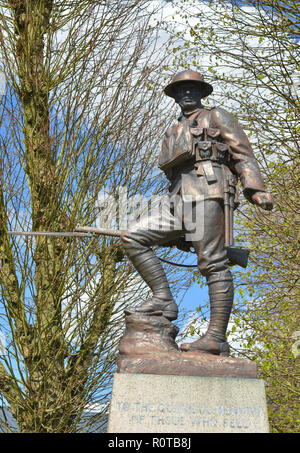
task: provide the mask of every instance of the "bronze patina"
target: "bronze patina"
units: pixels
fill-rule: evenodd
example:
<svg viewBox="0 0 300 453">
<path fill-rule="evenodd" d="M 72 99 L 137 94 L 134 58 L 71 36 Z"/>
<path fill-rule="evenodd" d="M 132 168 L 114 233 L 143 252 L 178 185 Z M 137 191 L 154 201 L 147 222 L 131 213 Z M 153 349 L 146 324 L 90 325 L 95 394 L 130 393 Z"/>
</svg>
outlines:
<svg viewBox="0 0 300 453">
<path fill-rule="evenodd" d="M 199 270 L 206 279 L 209 291 L 210 307 L 210 319 L 206 334 L 195 342 L 181 345 L 181 350 L 185 352 L 202 352 L 225 356 L 229 354 L 229 346 L 225 336 L 231 312 L 234 293 L 232 276 L 226 247 L 232 244 L 232 211 L 238 204 L 236 185 L 239 179 L 243 189 L 243 193 L 247 200 L 266 210 L 273 209 L 272 196 L 266 192 L 262 176 L 247 136 L 238 122 L 230 113 L 220 107 L 204 108 L 200 100 L 212 93 L 213 87 L 205 81 L 202 75 L 195 71 L 188 70 L 177 74 L 165 89 L 165 94 L 173 98 L 181 109 L 181 114 L 176 125 L 171 126 L 165 133 L 159 158 L 159 167 L 166 175 L 170 183 L 168 195 L 169 200 L 180 200 L 183 205 L 190 203 L 191 211 L 202 212 L 203 232 L 202 237 L 191 241 L 196 252 Z M 135 226 L 121 233 L 121 241 L 130 260 L 152 291 L 152 297 L 134 309 L 127 311 L 127 315 L 155 316 L 161 315 L 171 322 L 177 318 L 178 310 L 160 261 L 151 249 L 151 245 L 174 244 L 192 230 L 183 217 L 176 222 L 183 212 L 171 203 L 162 204 L 159 223 L 154 220 L 146 225 L 142 218 Z M 172 229 L 163 227 L 170 224 L 175 225 Z"/>
<path fill-rule="evenodd" d="M 229 356 L 229 345 L 225 337 L 233 303 L 234 290 L 230 266 L 234 264 L 246 266 L 249 251 L 233 248 L 233 211 L 238 205 L 236 186 L 239 179 L 247 200 L 266 210 L 271 210 L 273 206 L 272 196 L 266 192 L 262 176 L 247 136 L 236 119 L 221 107 L 205 108 L 200 100 L 212 93 L 213 87 L 197 72 L 189 70 L 178 73 L 165 88 L 165 94 L 173 98 L 182 110 L 177 124 L 167 130 L 163 138 L 158 165 L 170 182 L 168 194 L 161 202 L 158 216 L 143 217 L 126 231 L 89 227 L 76 227 L 75 232 L 30 232 L 8 231 L 13 235 L 87 237 L 97 234 L 120 237 L 126 253 L 136 269 L 152 290 L 152 297 L 139 306 L 125 311 L 126 317 L 126 329 L 120 345 L 120 353 L 123 357 L 119 364 L 119 370 L 124 372 L 157 370 L 161 373 L 160 362 L 157 353 L 168 353 L 173 364 L 172 373 L 179 374 L 184 364 L 178 357 L 178 348 L 175 339 L 179 329 L 169 321 L 177 319 L 178 309 L 171 292 L 161 261 L 154 253 L 151 246 L 176 246 L 181 250 L 190 251 L 191 246 L 196 253 L 199 271 L 206 279 L 209 291 L 210 307 L 209 325 L 206 334 L 194 342 L 181 345 L 181 351 L 186 353 L 186 362 L 191 359 L 183 373 L 193 373 L 195 357 L 188 354 L 207 353 L 222 356 Z M 186 212 L 190 212 L 192 218 L 203 225 L 200 236 L 194 235 L 195 224 L 186 216 Z M 149 362 L 145 359 L 144 354 L 150 354 Z M 142 359 L 134 354 L 142 354 Z"/>
</svg>

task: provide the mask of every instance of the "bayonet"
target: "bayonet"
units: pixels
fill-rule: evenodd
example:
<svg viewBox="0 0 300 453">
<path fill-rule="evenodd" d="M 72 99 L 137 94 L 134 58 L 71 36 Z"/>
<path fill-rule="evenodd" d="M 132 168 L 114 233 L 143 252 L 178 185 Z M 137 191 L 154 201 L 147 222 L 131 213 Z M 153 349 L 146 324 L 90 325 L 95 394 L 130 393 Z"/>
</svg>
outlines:
<svg viewBox="0 0 300 453">
<path fill-rule="evenodd" d="M 100 234 L 102 235 L 109 236 L 120 237 L 122 231 L 113 229 L 90 227 L 77 225 L 73 232 L 61 232 L 39 231 L 10 231 L 6 232 L 10 235 L 31 236 L 38 236 L 59 237 L 92 237 L 96 234 Z"/>
<path fill-rule="evenodd" d="M 8 231 L 6 232 L 10 235 L 29 236 L 40 236 L 61 237 L 90 237 L 94 236 L 90 233 L 76 232 L 53 232 L 33 231 Z"/>
<path fill-rule="evenodd" d="M 120 237 L 121 235 L 121 230 L 117 230 L 105 228 L 99 228 L 95 227 L 83 226 L 77 225 L 75 229 L 75 232 L 88 233 L 105 235 L 107 236 Z"/>
</svg>

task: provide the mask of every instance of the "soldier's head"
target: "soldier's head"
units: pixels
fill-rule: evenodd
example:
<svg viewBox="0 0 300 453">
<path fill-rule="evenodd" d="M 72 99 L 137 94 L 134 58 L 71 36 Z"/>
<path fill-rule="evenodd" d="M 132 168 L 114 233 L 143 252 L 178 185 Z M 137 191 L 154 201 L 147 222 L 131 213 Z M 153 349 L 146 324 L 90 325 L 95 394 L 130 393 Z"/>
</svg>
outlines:
<svg viewBox="0 0 300 453">
<path fill-rule="evenodd" d="M 213 91 L 213 87 L 209 84 L 205 82 L 203 76 L 195 71 L 188 70 L 179 73 L 174 76 L 170 84 L 166 87 L 164 91 L 167 96 L 174 98 L 175 102 L 179 104 L 183 112 L 193 111 L 197 108 L 201 107 L 201 99 L 209 95 Z"/>
</svg>

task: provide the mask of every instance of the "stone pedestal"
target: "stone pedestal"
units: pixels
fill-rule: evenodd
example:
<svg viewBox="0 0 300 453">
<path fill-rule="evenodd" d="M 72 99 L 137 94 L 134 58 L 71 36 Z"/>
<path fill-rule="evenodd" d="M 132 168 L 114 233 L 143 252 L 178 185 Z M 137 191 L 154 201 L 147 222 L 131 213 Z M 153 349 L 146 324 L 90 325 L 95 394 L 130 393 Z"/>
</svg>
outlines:
<svg viewBox="0 0 300 453">
<path fill-rule="evenodd" d="M 189 376 L 138 374 L 116 373 L 114 379 L 108 429 L 108 433 L 265 433 L 269 432 L 265 396 L 264 384 L 262 380 L 245 378 L 224 378 Z"/>
<path fill-rule="evenodd" d="M 259 433 L 268 432 L 268 424 L 264 383 L 257 379 L 256 364 L 252 361 L 197 352 L 183 352 L 179 350 L 175 340 L 179 329 L 164 317 L 130 313 L 126 318 L 126 329 L 119 348 L 118 372 L 114 377 L 108 429 L 108 433 Z"/>
</svg>

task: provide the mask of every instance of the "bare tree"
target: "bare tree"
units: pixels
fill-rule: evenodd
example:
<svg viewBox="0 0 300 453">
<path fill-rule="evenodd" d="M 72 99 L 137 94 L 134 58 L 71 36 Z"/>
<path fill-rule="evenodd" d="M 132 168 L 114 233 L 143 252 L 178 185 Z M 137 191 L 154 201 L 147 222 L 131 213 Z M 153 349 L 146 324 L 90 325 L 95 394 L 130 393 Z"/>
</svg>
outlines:
<svg viewBox="0 0 300 453">
<path fill-rule="evenodd" d="M 9 236 L 8 230 L 72 232 L 77 224 L 94 225 L 97 218 L 97 202 L 100 192 L 105 190 L 117 200 L 120 187 L 126 187 L 128 199 L 139 193 L 161 192 L 162 182 L 155 169 L 159 141 L 166 126 L 162 119 L 166 117 L 160 84 L 161 68 L 166 56 L 157 46 L 155 11 L 149 0 L 69 0 L 2 0 L 1 5 L 1 68 L 6 80 L 6 89 L 1 108 L 1 163 L 0 228 L 1 276 L 0 331 L 6 335 L 6 352 L 0 356 L 0 391 L 3 403 L 11 411 L 21 432 L 73 432 L 87 427 L 82 421 L 83 410 L 95 402 L 104 410 L 97 415 L 99 425 L 108 400 L 118 343 L 123 324 L 122 312 L 125 305 L 139 303 L 147 291 L 124 259 L 124 252 L 116 241 L 110 238 L 33 237 Z M 114 225 L 122 227 L 117 209 Z"/>
</svg>

